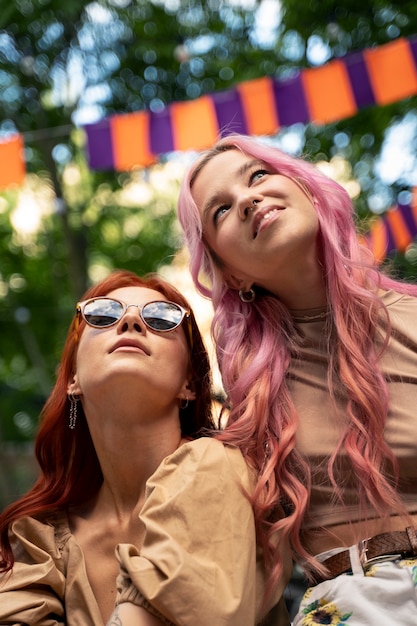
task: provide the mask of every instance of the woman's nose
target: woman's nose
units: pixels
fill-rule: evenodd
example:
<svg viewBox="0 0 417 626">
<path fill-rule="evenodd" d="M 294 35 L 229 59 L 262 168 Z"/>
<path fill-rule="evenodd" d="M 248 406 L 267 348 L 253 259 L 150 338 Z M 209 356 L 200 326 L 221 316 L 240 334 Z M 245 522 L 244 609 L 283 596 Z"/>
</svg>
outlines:
<svg viewBox="0 0 417 626">
<path fill-rule="evenodd" d="M 259 200 L 255 198 L 244 198 L 240 203 L 238 208 L 238 212 L 239 216 L 242 221 L 245 221 L 249 214 L 249 213 L 255 209 L 256 205 L 260 200 Z"/>
<path fill-rule="evenodd" d="M 140 314 L 140 309 L 138 305 L 130 304 L 127 308 L 124 314 L 118 323 L 119 329 L 122 332 L 133 329 L 137 332 L 146 332 L 146 326 L 143 321 Z"/>
</svg>

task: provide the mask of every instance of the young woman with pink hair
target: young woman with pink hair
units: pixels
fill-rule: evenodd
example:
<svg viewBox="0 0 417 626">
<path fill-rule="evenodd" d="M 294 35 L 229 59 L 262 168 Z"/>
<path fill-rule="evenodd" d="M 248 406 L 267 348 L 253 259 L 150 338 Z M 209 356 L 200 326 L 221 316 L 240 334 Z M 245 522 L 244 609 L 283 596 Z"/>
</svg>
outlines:
<svg viewBox="0 0 417 626">
<path fill-rule="evenodd" d="M 222 440 L 239 446 L 259 474 L 253 505 L 260 519 L 275 506 L 283 505 L 287 516 L 269 525 L 269 533 L 279 530 L 291 540 L 294 559 L 304 568 L 309 585 L 293 625 L 308 626 L 318 623 L 366 626 L 373 624 L 408 626 L 417 621 L 417 417 L 417 286 L 394 280 L 378 268 L 371 253 L 358 242 L 352 202 L 344 189 L 305 160 L 292 157 L 260 141 L 244 136 L 227 136 L 200 157 L 184 177 L 179 200 L 179 217 L 190 253 L 190 269 L 198 291 L 212 299 L 214 309 L 213 332 L 219 364 L 228 398 L 229 416 Z M 275 577 L 279 578 L 282 565 L 274 544 L 266 540 L 264 548 L 275 561 Z"/>
<path fill-rule="evenodd" d="M 211 415 L 211 380 L 208 355 L 188 302 L 174 287 L 156 275 L 141 278 L 121 269 L 88 290 L 76 307 L 63 352 L 57 380 L 44 408 L 34 449 L 40 466 L 39 479 L 30 491 L 0 514 L 0 621 L 1 625 L 72 626 L 130 625 L 139 626 L 221 626 L 255 626 L 280 598 L 291 571 L 291 559 L 284 542 L 280 541 L 287 567 L 281 584 L 267 587 L 268 563 L 257 543 L 257 524 L 249 498 L 256 478 L 239 449 L 216 440 Z"/>
</svg>

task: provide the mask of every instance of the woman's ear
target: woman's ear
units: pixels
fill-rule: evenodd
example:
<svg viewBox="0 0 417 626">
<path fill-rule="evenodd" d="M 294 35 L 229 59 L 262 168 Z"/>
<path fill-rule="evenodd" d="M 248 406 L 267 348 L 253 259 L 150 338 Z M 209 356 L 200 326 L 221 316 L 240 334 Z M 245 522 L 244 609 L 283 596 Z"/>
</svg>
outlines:
<svg viewBox="0 0 417 626">
<path fill-rule="evenodd" d="M 226 270 L 224 270 L 224 277 L 226 282 L 230 288 L 238 291 L 242 291 L 246 292 L 250 290 L 252 286 L 253 282 L 247 279 L 239 278 L 233 274 Z"/>
<path fill-rule="evenodd" d="M 238 290 L 242 289 L 243 281 L 235 276 L 227 272 L 225 272 L 225 278 L 227 285 L 233 289 Z"/>
<path fill-rule="evenodd" d="M 81 395 L 81 389 L 78 383 L 78 381 L 77 374 L 74 374 L 72 379 L 68 382 L 67 390 L 67 394 L 69 395 L 73 394 L 74 395 Z"/>
<path fill-rule="evenodd" d="M 183 386 L 179 395 L 179 399 L 184 400 L 189 399 L 187 400 L 191 401 L 196 399 L 196 394 L 195 392 L 192 388 L 192 386 L 188 380 L 186 380 Z"/>
</svg>

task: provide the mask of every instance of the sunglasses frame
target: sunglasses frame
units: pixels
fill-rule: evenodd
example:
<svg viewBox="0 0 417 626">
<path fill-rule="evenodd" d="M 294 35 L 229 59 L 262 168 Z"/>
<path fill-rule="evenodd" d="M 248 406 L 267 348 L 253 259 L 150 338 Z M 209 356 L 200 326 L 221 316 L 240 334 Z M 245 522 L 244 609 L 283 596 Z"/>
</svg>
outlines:
<svg viewBox="0 0 417 626">
<path fill-rule="evenodd" d="M 76 331 L 78 331 L 80 316 L 88 326 L 97 329 L 107 329 L 117 324 L 124 316 L 129 308 L 133 306 L 137 308 L 140 317 L 146 328 L 155 333 L 168 333 L 173 331 L 180 327 L 186 318 L 191 346 L 193 345 L 192 336 L 191 315 L 191 311 L 174 302 L 166 300 L 153 300 L 148 302 L 141 306 L 134 304 L 127 304 L 115 298 L 111 298 L 106 296 L 96 296 L 83 301 L 78 302 L 76 306 Z M 156 329 L 150 326 L 148 322 L 144 318 L 142 314 L 143 309 L 147 306 L 156 303 L 164 303 L 173 305 L 181 310 L 182 316 L 180 322 L 172 328 L 168 329 Z M 115 302 L 121 305 L 123 309 L 121 316 L 116 320 L 104 326 L 97 326 L 89 322 L 86 318 L 84 312 L 85 305 L 98 300 L 107 300 Z"/>
</svg>

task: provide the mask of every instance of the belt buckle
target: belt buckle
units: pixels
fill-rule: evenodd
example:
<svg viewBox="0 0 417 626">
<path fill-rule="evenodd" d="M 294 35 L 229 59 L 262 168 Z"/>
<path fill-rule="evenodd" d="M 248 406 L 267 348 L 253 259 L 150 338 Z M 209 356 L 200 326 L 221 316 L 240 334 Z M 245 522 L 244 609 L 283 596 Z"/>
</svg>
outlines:
<svg viewBox="0 0 417 626">
<path fill-rule="evenodd" d="M 360 563 L 364 571 L 367 571 L 371 566 L 380 562 L 387 561 L 393 561 L 397 560 L 401 558 L 401 554 L 387 554 L 376 556 L 368 560 L 368 543 L 371 538 L 367 538 L 358 542 L 359 557 Z"/>
<path fill-rule="evenodd" d="M 368 541 L 371 539 L 369 538 L 361 540 L 358 542 L 359 560 L 361 565 L 364 571 L 369 567 L 370 562 L 367 557 L 368 549 Z"/>
</svg>

